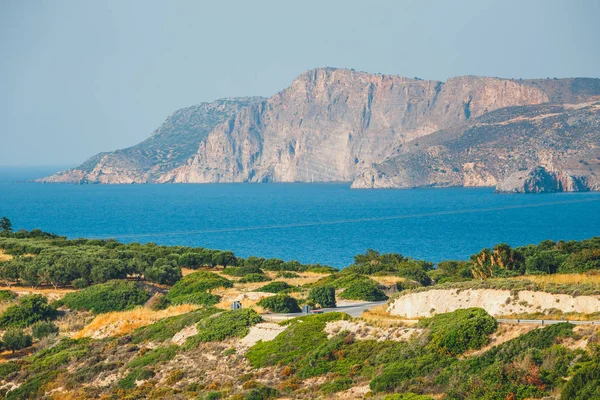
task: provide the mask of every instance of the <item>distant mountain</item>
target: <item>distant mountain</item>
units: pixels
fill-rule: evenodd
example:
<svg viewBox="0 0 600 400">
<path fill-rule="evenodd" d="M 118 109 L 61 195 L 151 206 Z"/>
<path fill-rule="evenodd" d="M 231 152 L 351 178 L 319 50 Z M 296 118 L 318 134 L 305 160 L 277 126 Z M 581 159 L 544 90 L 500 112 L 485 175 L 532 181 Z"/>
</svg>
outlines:
<svg viewBox="0 0 600 400">
<path fill-rule="evenodd" d="M 131 148 L 96 155 L 79 167 L 37 180 L 42 182 L 95 183 L 196 183 L 219 182 L 350 182 L 357 188 L 440 186 L 498 186 L 503 191 L 543 191 L 516 185 L 538 166 L 555 179 L 555 190 L 597 190 L 598 140 L 598 101 L 600 94 L 600 79 L 577 78 L 565 79 L 517 80 L 469 76 L 452 78 L 445 82 L 428 81 L 330 68 L 321 68 L 302 73 L 289 87 L 267 99 L 255 97 L 217 100 L 176 111 L 150 138 Z"/>
</svg>

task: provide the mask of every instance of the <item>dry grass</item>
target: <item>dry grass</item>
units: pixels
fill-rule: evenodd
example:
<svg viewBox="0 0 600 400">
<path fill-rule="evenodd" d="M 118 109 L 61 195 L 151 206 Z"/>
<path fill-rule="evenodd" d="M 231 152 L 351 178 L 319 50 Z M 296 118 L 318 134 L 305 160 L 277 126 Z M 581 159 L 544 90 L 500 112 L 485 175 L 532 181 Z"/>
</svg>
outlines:
<svg viewBox="0 0 600 400">
<path fill-rule="evenodd" d="M 197 306 L 185 304 L 169 307 L 164 310 L 155 311 L 145 308 L 140 307 L 133 310 L 120 312 L 112 312 L 99 315 L 94 318 L 91 323 L 72 336 L 75 338 L 87 337 L 100 338 L 127 334 L 140 327 L 148 325 L 161 319 L 190 312 L 198 308 Z"/>
<path fill-rule="evenodd" d="M 26 286 L 14 285 L 5 287 L 19 295 L 40 294 L 46 297 L 50 300 L 57 300 L 62 298 L 68 293 L 76 291 L 75 289 L 69 288 L 61 288 L 55 289 L 52 287 L 38 287 L 34 288 Z"/>
<path fill-rule="evenodd" d="M 546 284 L 550 283 L 555 284 L 576 284 L 585 283 L 600 284 L 600 274 L 590 274 L 583 273 L 579 274 L 563 274 L 541 275 L 527 275 L 516 277 L 510 279 L 521 280 L 526 280 L 531 281 L 537 283 Z"/>
<path fill-rule="evenodd" d="M 0 261 L 8 261 L 12 259 L 13 257 L 12 255 L 6 254 L 0 249 Z"/>
<path fill-rule="evenodd" d="M 391 327 L 409 325 L 416 324 L 419 320 L 408 320 L 404 317 L 396 316 L 391 315 L 387 310 L 388 305 L 379 305 L 363 312 L 361 316 L 362 319 L 369 322 L 369 324 L 374 326 L 381 327 Z"/>
<path fill-rule="evenodd" d="M 369 277 L 377 282 L 382 285 L 387 285 L 385 286 L 393 285 L 399 282 L 402 282 L 406 280 L 406 278 L 396 276 L 392 275 L 388 275 L 384 276 L 369 276 Z"/>
</svg>

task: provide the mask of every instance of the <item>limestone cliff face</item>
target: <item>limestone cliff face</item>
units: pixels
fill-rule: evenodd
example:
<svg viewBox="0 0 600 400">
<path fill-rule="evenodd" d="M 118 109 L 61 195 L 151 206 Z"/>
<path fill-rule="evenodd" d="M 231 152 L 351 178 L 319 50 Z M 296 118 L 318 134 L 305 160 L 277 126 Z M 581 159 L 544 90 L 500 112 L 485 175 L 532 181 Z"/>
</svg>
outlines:
<svg viewBox="0 0 600 400">
<path fill-rule="evenodd" d="M 556 105 L 550 104 L 505 108 L 442 131 L 412 141 L 382 162 L 365 169 L 352 183 L 354 188 L 401 188 L 431 186 L 496 186 L 499 193 L 538 193 L 543 192 L 600 190 L 600 102 L 592 101 L 574 105 Z"/>
<path fill-rule="evenodd" d="M 482 161 L 469 161 L 457 171 L 452 170 L 437 174 L 400 167 L 386 170 L 399 155 L 406 153 L 407 146 L 416 146 L 421 138 L 468 123 L 495 110 L 546 103 L 564 98 L 573 99 L 587 98 L 590 94 L 600 94 L 600 85 L 595 80 L 584 84 L 570 80 L 551 80 L 525 81 L 471 76 L 452 78 L 445 82 L 419 80 L 329 68 L 320 68 L 303 73 L 287 88 L 268 99 L 254 98 L 220 100 L 176 112 L 148 140 L 130 148 L 93 157 L 81 166 L 40 180 L 46 182 L 103 183 L 194 183 L 217 182 L 309 182 L 354 181 L 354 187 L 391 187 L 469 185 L 495 184 L 498 178 L 496 173 L 481 166 Z M 452 157 L 453 150 L 445 146 L 430 146 L 418 156 L 433 163 L 438 159 Z"/>
</svg>

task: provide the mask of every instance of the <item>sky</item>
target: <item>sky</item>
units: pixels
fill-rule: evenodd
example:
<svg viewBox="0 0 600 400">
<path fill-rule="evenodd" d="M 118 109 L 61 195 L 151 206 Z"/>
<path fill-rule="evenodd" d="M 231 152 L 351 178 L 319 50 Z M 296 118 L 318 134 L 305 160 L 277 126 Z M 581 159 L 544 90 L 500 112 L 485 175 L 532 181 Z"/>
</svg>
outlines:
<svg viewBox="0 0 600 400">
<path fill-rule="evenodd" d="M 131 146 L 148 137 L 175 109 L 224 97 L 256 95 L 270 96 L 288 86 L 300 72 L 317 67 L 343 67 L 370 72 L 438 80 L 460 75 L 477 75 L 513 78 L 600 76 L 600 0 L 558 0 L 355 1 L 351 0 L 243 1 L 65 0 L 0 0 L 0 166 L 76 165 L 97 153 Z"/>
</svg>

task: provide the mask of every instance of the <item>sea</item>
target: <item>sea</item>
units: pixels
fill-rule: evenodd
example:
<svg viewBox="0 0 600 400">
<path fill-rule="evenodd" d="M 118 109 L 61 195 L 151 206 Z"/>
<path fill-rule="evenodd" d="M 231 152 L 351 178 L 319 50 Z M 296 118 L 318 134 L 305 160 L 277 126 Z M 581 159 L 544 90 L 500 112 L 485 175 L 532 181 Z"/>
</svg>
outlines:
<svg viewBox="0 0 600 400">
<path fill-rule="evenodd" d="M 195 246 L 234 251 L 237 256 L 271 257 L 343 267 L 351 264 L 355 255 L 371 249 L 383 252 L 395 252 L 415 258 L 437 262 L 450 259 L 465 259 L 482 249 L 500 243 L 519 246 L 546 240 L 579 240 L 600 235 L 600 193 L 569 193 L 517 195 L 495 195 L 493 188 L 440 188 L 389 190 L 354 190 L 346 183 L 327 184 L 281 183 L 253 184 L 85 185 L 28 183 L 28 180 L 56 172 L 61 167 L 0 167 L 0 216 L 7 216 L 17 229 L 40 229 L 73 238 L 114 238 L 123 242 L 152 242 L 163 245 Z"/>
</svg>

